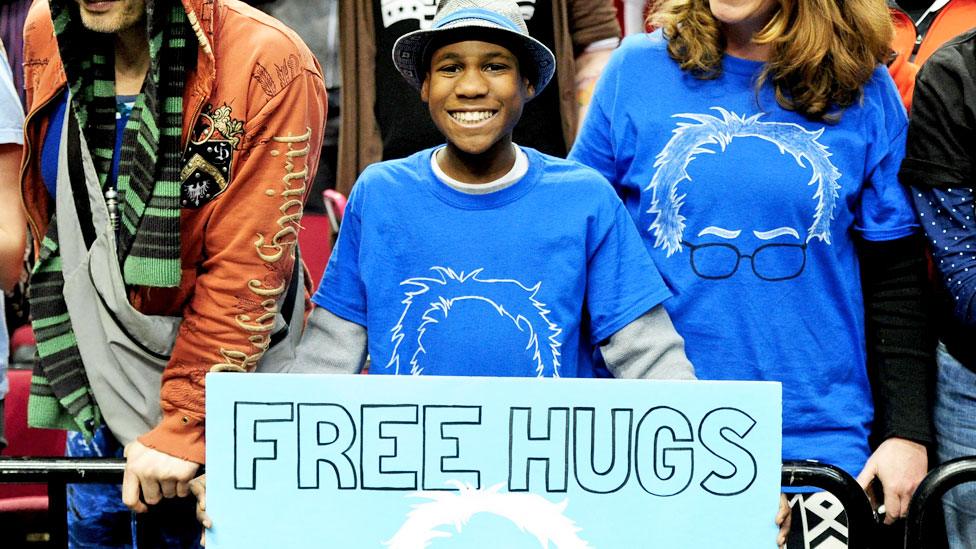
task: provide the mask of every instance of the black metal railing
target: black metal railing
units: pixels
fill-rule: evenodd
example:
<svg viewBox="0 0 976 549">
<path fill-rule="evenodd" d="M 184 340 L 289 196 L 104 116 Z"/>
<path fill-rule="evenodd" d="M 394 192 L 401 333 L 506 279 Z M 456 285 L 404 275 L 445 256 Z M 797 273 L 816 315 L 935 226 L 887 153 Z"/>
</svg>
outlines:
<svg viewBox="0 0 976 549">
<path fill-rule="evenodd" d="M 35 458 L 5 457 L 0 459 L 0 483 L 46 483 L 48 494 L 48 511 L 50 519 L 50 547 L 67 547 L 67 518 L 66 485 L 73 483 L 121 483 L 125 464 L 125 459 L 93 458 Z"/>
<path fill-rule="evenodd" d="M 936 502 L 939 502 L 944 494 L 959 484 L 976 481 L 976 456 L 960 458 L 946 462 L 930 472 L 920 484 L 912 497 L 906 522 L 905 537 L 905 549 L 924 549 L 930 547 L 929 540 L 938 537 L 931 535 L 931 528 L 937 527 L 926 523 L 933 518 L 941 518 L 940 514 L 931 512 Z M 936 526 L 942 528 L 943 524 Z"/>
<path fill-rule="evenodd" d="M 66 485 L 73 483 L 121 483 L 125 459 L 89 458 L 28 458 L 0 457 L 0 483 L 46 483 L 48 488 L 49 514 L 51 518 L 50 547 L 67 547 L 66 518 Z M 787 461 L 782 466 L 781 481 L 783 487 L 813 487 L 829 492 L 838 498 L 846 511 L 848 522 L 848 549 L 869 549 L 877 534 L 878 519 L 866 495 L 854 478 L 839 468 L 814 461 Z M 911 503 L 906 528 L 906 549 L 924 549 L 927 529 L 931 526 L 925 524 L 931 505 L 951 488 L 962 483 L 976 481 L 976 456 L 947 462 L 930 473 L 920 485 Z"/>
<path fill-rule="evenodd" d="M 829 492 L 838 498 L 846 512 L 848 524 L 848 549 L 866 549 L 872 547 L 872 542 L 877 538 L 878 518 L 866 494 L 854 478 L 849 474 L 838 467 L 813 461 L 788 461 L 783 463 L 781 484 L 785 487 L 813 487 Z M 794 525 L 799 524 L 794 516 Z"/>
</svg>

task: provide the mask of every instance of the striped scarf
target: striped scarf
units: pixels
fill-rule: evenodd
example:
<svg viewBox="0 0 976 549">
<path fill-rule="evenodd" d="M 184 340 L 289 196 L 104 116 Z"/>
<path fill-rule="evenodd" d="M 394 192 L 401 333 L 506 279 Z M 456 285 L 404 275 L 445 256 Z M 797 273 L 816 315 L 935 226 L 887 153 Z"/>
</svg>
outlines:
<svg viewBox="0 0 976 549">
<path fill-rule="evenodd" d="M 151 66 L 123 133 L 117 180 L 119 224 L 117 243 L 120 265 L 127 286 L 178 287 L 181 273 L 180 254 L 180 175 L 183 97 L 186 75 L 195 61 L 196 46 L 185 10 L 178 0 L 149 0 L 145 6 Z M 30 302 L 39 360 L 35 363 L 29 405 L 29 418 L 31 425 L 78 430 L 89 435 L 101 424 L 101 417 L 88 382 L 63 294 L 64 280 L 58 242 L 57 216 L 53 214 L 30 282 Z M 116 109 L 113 35 L 89 31 L 82 26 L 76 0 L 50 0 L 51 14 L 70 91 L 68 136 L 83 130 L 100 184 L 105 188 L 112 168 L 116 128 Z M 81 156 L 68 158 L 69 165 L 80 166 Z"/>
</svg>

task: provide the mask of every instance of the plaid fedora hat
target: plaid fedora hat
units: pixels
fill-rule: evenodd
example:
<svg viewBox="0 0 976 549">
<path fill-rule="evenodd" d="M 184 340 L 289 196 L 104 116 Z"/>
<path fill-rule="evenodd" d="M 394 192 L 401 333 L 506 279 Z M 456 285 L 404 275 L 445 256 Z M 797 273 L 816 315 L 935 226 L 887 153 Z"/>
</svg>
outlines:
<svg viewBox="0 0 976 549">
<path fill-rule="evenodd" d="M 555 71 L 555 56 L 545 45 L 530 36 L 518 6 L 514 0 L 441 0 L 430 29 L 414 31 L 401 36 L 394 44 L 393 61 L 398 71 L 414 87 L 420 90 L 426 71 L 425 64 L 428 46 L 438 36 L 461 29 L 489 30 L 503 35 L 523 48 L 527 56 L 520 56 L 520 63 L 533 62 L 535 71 L 534 87 L 536 97 L 550 81 Z"/>
</svg>

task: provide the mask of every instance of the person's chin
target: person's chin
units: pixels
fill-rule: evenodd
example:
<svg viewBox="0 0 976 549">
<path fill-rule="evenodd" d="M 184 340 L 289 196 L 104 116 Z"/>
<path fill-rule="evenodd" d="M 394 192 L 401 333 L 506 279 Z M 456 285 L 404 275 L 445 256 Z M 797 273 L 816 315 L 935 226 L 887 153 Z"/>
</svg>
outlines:
<svg viewBox="0 0 976 549">
<path fill-rule="evenodd" d="M 447 135 L 447 140 L 454 145 L 455 149 L 467 155 L 479 155 L 487 152 L 495 146 L 502 137 L 494 132 L 472 129 L 466 132 L 462 131 L 449 132 Z"/>
<path fill-rule="evenodd" d="M 465 155 L 472 156 L 481 155 L 489 151 L 497 140 L 493 141 L 489 139 L 460 139 L 452 141 L 454 148 Z"/>
<path fill-rule="evenodd" d="M 82 7 L 81 16 L 82 25 L 87 29 L 94 32 L 103 33 L 117 33 L 120 29 L 120 25 L 117 18 L 111 14 L 95 13 L 85 12 Z"/>
</svg>

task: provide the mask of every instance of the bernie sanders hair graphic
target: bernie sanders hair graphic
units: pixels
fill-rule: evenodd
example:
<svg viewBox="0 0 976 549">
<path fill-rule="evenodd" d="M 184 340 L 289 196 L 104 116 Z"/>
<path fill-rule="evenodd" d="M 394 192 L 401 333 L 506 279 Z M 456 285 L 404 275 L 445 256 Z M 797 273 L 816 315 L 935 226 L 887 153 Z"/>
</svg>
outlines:
<svg viewBox="0 0 976 549">
<path fill-rule="evenodd" d="M 685 169 L 700 154 L 712 154 L 718 152 L 705 147 L 718 144 L 722 153 L 734 138 L 755 137 L 776 145 L 781 154 L 789 153 L 802 168 L 805 160 L 812 172 L 808 185 L 817 185 L 813 198 L 817 203 L 812 225 L 808 229 L 806 243 L 815 238 L 830 245 L 830 226 L 838 198 L 840 172 L 829 160 L 831 154 L 826 146 L 820 144 L 818 140 L 824 130 L 809 131 L 795 123 L 763 122 L 759 120 L 763 113 L 747 117 L 729 112 L 719 107 L 712 107 L 721 114 L 721 118 L 705 114 L 678 113 L 672 117 L 692 120 L 698 123 L 678 122 L 671 139 L 655 159 L 655 172 L 651 182 L 645 190 L 653 191 L 650 207 L 646 212 L 655 215 L 648 229 L 655 237 L 654 247 L 666 250 L 668 257 L 682 250 L 682 239 L 686 218 L 679 213 L 687 194 L 678 195 L 678 184 L 691 178 Z"/>
<path fill-rule="evenodd" d="M 457 482 L 451 482 L 459 491 L 422 491 L 411 494 L 411 497 L 428 498 L 428 502 L 415 505 L 404 523 L 396 533 L 385 545 L 391 549 L 426 549 L 435 538 L 451 538 L 453 533 L 438 528 L 453 525 L 457 533 L 477 514 L 490 514 L 506 519 L 526 533 L 533 536 L 543 549 L 553 546 L 557 549 L 592 549 L 590 545 L 579 537 L 580 528 L 564 514 L 569 500 L 554 504 L 538 494 L 501 492 L 499 483 L 483 491 Z"/>
<path fill-rule="evenodd" d="M 420 30 L 430 30 L 437 10 L 438 0 L 381 0 L 381 15 L 384 29 L 403 21 L 418 21 Z M 535 11 L 536 0 L 516 0 L 525 21 L 531 20 Z"/>
<path fill-rule="evenodd" d="M 468 273 L 457 273 L 453 269 L 436 266 L 430 269 L 440 276 L 410 278 L 400 284 L 408 288 L 403 299 L 404 310 L 397 324 L 393 327 L 391 340 L 395 346 L 387 368 L 394 367 L 395 373 L 400 374 L 401 357 L 407 357 L 412 375 L 423 374 L 422 355 L 426 354 L 423 340 L 428 328 L 448 319 L 451 310 L 459 301 L 480 301 L 491 305 L 499 315 L 510 320 L 519 331 L 528 335 L 525 349 L 531 353 L 537 376 L 559 377 L 561 328 L 549 319 L 550 309 L 536 298 L 542 283 L 540 281 L 530 288 L 515 280 L 479 278 L 484 269 L 477 269 Z M 542 330 L 549 330 L 545 345 L 540 345 L 539 336 Z M 425 304 L 414 302 L 418 299 L 430 300 Z"/>
</svg>

